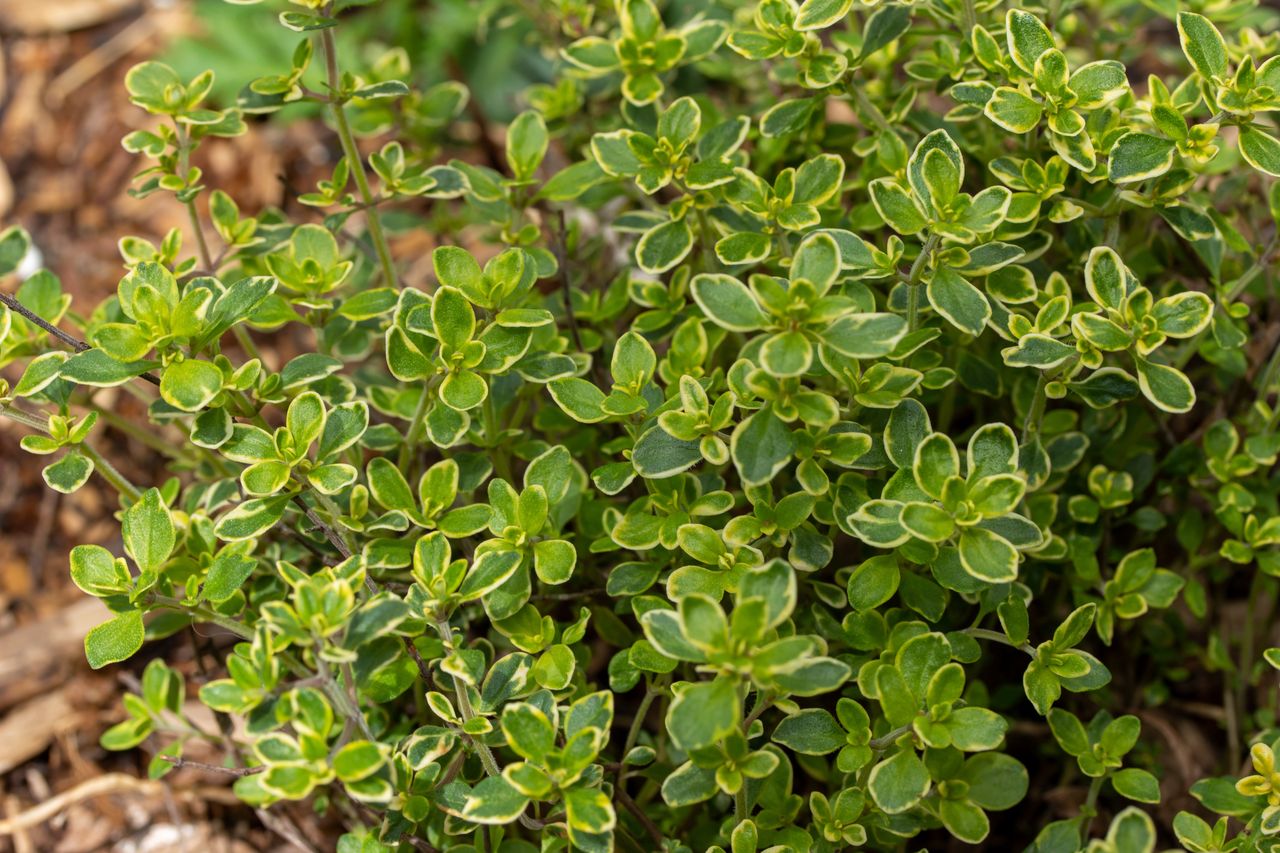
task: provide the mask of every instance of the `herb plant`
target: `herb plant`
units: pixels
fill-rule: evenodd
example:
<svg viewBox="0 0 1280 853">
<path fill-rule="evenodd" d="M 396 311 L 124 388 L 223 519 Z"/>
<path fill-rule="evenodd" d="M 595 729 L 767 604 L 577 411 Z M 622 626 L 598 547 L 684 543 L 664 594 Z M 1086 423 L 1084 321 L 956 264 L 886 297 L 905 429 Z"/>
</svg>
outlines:
<svg viewBox="0 0 1280 853">
<path fill-rule="evenodd" d="M 391 47 L 341 68 L 336 40 L 360 0 L 294 0 L 277 15 L 298 46 L 230 105 L 211 102 L 212 72 L 187 80 L 157 61 L 134 66 L 124 84 L 149 119 L 123 143 L 143 164 L 132 193 L 173 196 L 191 215 L 188 231 L 120 241 L 126 273 L 102 305 L 74 305 L 47 270 L 22 281 L 0 310 L 0 413 L 28 428 L 21 448 L 48 457 L 47 485 L 71 493 L 97 473 L 117 495 L 124 556 L 91 542 L 70 551 L 71 579 L 114 614 L 85 638 L 93 668 L 127 661 L 161 638 L 209 624 L 239 639 L 197 694 L 224 725 L 211 731 L 184 715 L 185 673 L 153 656 L 104 746 L 152 750 L 151 774 L 163 777 L 201 741 L 222 755 L 238 796 L 257 808 L 306 799 L 348 825 L 338 850 L 947 850 L 948 840 L 1045 853 L 1144 853 L 1171 842 L 1197 852 L 1280 850 L 1275 608 L 1280 595 L 1280 355 L 1273 336 L 1280 163 L 1278 17 L 1246 0 L 1063 2 L 1022 9 L 994 0 L 763 0 L 492 3 L 492 26 L 524 29 L 545 73 L 494 146 L 466 145 L 468 92 Z M 200 150 L 295 101 L 318 105 L 334 130 L 334 168 L 298 199 L 314 216 L 245 210 L 202 179 Z M 1192 671 L 1219 680 L 1226 698 L 1211 776 L 1180 792 L 1159 783 L 1167 754 L 1142 713 L 1175 701 Z M 165 456 L 169 479 L 134 485 L 101 450 L 120 419 L 94 402 L 99 389 L 118 386 L 147 401 L 149 423 L 126 433 Z M 29 240 L 16 226 L 0 236 L 0 274 L 15 271 Z M 410 229 L 436 239 L 427 275 L 396 239 Z M 1088 792 L 1063 814 L 1035 806 L 1061 780 Z M 284 331 L 310 343 L 287 362 L 259 346 Z M 1166 824 L 1156 803 L 1187 804 Z"/>
</svg>

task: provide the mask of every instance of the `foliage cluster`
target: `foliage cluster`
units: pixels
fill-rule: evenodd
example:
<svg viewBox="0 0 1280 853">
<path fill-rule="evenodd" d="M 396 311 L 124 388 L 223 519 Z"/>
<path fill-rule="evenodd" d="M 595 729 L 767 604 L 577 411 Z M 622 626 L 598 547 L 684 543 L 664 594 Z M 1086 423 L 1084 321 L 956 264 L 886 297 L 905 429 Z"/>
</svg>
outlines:
<svg viewBox="0 0 1280 853">
<path fill-rule="evenodd" d="M 1074 0 L 1023 9 L 994 0 L 762 0 L 487 3 L 484 26 L 518 35 L 546 69 L 496 146 L 476 144 L 467 88 L 448 80 L 423 87 L 403 46 L 354 51 L 343 68 L 335 37 L 366 1 L 295 0 L 275 10 L 295 48 L 227 106 L 211 98 L 213 73 L 187 78 L 157 61 L 134 66 L 124 83 L 149 120 L 123 142 L 143 163 L 132 193 L 173 196 L 191 215 L 189 232 L 120 240 L 126 274 L 103 304 L 76 307 L 47 270 L 26 279 L 0 310 L 0 365 L 17 365 L 0 390 L 0 413 L 30 428 L 22 449 L 50 456 L 48 486 L 71 493 L 98 472 L 118 494 L 124 556 L 89 542 L 70 552 L 71 579 L 115 614 L 85 639 L 94 668 L 130 660 L 148 643 L 207 624 L 239 638 L 197 696 L 228 725 L 211 732 L 183 713 L 188 687 L 177 668 L 153 658 L 104 746 L 153 749 L 152 775 L 167 774 L 198 741 L 223 751 L 240 798 L 258 807 L 303 799 L 345 817 L 341 850 L 822 851 L 983 844 L 1053 853 L 1146 853 L 1173 841 L 1194 853 L 1280 850 L 1275 612 L 1280 593 L 1280 412 L 1273 259 L 1280 208 L 1280 57 L 1275 15 L 1246 0 Z M 330 175 L 298 198 L 315 216 L 249 211 L 204 182 L 197 151 L 294 102 L 325 111 L 339 152 Z M 1142 720 L 1209 678 L 1225 695 L 1215 775 L 1191 786 L 1197 804 L 1158 827 L 1155 803 L 1193 801 L 1160 781 L 1169 750 Z M 101 453 L 103 430 L 117 430 L 163 455 L 171 477 L 135 486 Z M 395 233 L 413 228 L 436 237 L 430 279 L 409 285 Z M 1061 820 L 1024 806 L 1064 780 L 1087 788 L 1087 800 Z M 130 424 L 94 401 L 109 386 L 145 400 L 150 424 Z M 309 341 L 309 351 L 281 364 L 257 345 L 279 333 Z M 29 240 L 17 227 L 0 236 L 0 274 L 15 270 Z"/>
</svg>

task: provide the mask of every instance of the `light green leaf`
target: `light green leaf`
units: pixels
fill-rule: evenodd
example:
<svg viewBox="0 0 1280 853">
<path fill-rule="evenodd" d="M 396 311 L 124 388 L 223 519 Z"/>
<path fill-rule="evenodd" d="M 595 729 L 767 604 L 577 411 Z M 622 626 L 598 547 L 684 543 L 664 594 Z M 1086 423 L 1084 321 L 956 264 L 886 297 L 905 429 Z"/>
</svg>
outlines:
<svg viewBox="0 0 1280 853">
<path fill-rule="evenodd" d="M 912 748 L 907 748 L 882 761 L 873 767 L 868 778 L 867 787 L 875 803 L 887 814 L 899 814 L 912 808 L 928 793 L 931 783 L 929 772 Z"/>
<path fill-rule="evenodd" d="M 130 610 L 116 615 L 111 619 L 91 629 L 85 637 L 84 643 L 87 660 L 92 669 L 99 669 L 107 665 L 128 659 L 140 649 L 146 635 L 141 611 Z"/>
</svg>

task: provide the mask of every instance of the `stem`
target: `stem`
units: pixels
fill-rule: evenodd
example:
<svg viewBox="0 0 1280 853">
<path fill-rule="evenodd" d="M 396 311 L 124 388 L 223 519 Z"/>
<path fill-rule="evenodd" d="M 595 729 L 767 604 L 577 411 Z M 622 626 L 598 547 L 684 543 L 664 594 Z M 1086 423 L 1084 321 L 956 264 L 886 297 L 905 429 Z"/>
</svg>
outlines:
<svg viewBox="0 0 1280 853">
<path fill-rule="evenodd" d="M 72 347 L 77 353 L 90 349 L 88 344 L 70 335 L 49 323 L 25 307 L 14 297 L 0 292 L 0 303 L 64 343 Z"/>
<path fill-rule="evenodd" d="M 1227 287 L 1225 296 L 1222 302 L 1229 303 L 1237 299 L 1240 295 L 1257 276 L 1265 270 L 1270 260 L 1270 256 L 1280 244 L 1280 230 L 1261 251 L 1253 264 Z M 1196 352 L 1200 341 L 1212 328 L 1211 324 L 1185 341 L 1171 361 L 1172 366 L 1179 369 L 1183 368 Z"/>
<path fill-rule="evenodd" d="M 875 738 L 869 741 L 868 745 L 873 751 L 880 752 L 892 745 L 904 734 L 912 729 L 912 724 L 908 723 L 900 726 L 892 730 L 879 738 Z"/>
<path fill-rule="evenodd" d="M 737 823 L 740 824 L 749 818 L 749 806 L 747 798 L 746 784 L 745 779 L 741 786 L 734 796 L 734 815 Z"/>
<path fill-rule="evenodd" d="M 356 722 L 365 738 L 370 741 L 377 741 L 360 709 L 353 670 L 350 662 L 345 662 L 340 665 L 340 671 L 347 698 L 351 705 L 352 717 Z"/>
<path fill-rule="evenodd" d="M 1082 809 L 1081 838 L 1082 843 L 1087 843 L 1093 818 L 1096 812 L 1096 803 L 1106 776 L 1092 778 L 1085 803 Z"/>
<path fill-rule="evenodd" d="M 207 608 L 199 606 L 188 606 L 178 599 L 170 597 L 157 595 L 153 600 L 157 606 L 179 611 L 184 613 L 199 621 L 214 624 L 248 641 L 253 639 L 253 632 L 240 622 L 217 613 Z"/>
<path fill-rule="evenodd" d="M 170 764 L 176 769 L 187 767 L 238 777 L 243 777 L 257 774 L 267 769 L 265 765 L 239 768 L 231 768 L 199 761 L 195 761 L 178 756 L 160 755 L 160 759 Z"/>
<path fill-rule="evenodd" d="M 660 691 L 655 691 L 646 683 L 646 691 L 636 711 L 627 735 L 622 753 L 622 758 L 624 762 L 626 757 L 635 746 L 640 733 L 643 729 L 643 723 L 654 700 L 660 695 Z M 621 779 L 623 770 L 620 764 L 618 774 Z"/>
<path fill-rule="evenodd" d="M 857 105 L 870 116 L 874 125 L 882 132 L 894 132 L 892 127 L 882 112 L 868 97 L 865 92 L 852 78 L 846 89 L 853 97 Z"/>
<path fill-rule="evenodd" d="M 940 241 L 940 237 L 935 234 L 929 236 L 910 269 L 907 282 L 908 292 L 908 332 L 915 331 L 918 326 L 919 300 L 919 286 L 927 261 Z"/>
<path fill-rule="evenodd" d="M 425 415 L 431 400 L 431 390 L 429 385 L 423 387 L 420 399 L 413 414 L 409 429 L 406 435 L 398 456 L 397 467 L 408 476 L 409 467 L 414 449 L 421 436 L 425 423 Z"/>
<path fill-rule="evenodd" d="M 0 292 L 0 303 L 69 346 L 78 353 L 92 348 L 88 343 L 74 337 L 46 321 L 25 307 L 14 297 Z M 150 373 L 143 373 L 138 377 L 154 385 L 159 386 L 161 380 Z"/>
<path fill-rule="evenodd" d="M 96 471 L 113 486 L 121 497 L 131 503 L 138 501 L 141 497 L 141 492 L 134 486 L 95 449 L 85 441 L 78 445 L 81 452 L 94 463 Z"/>
<path fill-rule="evenodd" d="M 35 415 L 14 407 L 10 404 L 0 404 L 0 415 L 23 425 L 43 435 L 49 435 L 47 419 L 42 420 Z"/>
<path fill-rule="evenodd" d="M 344 154 L 356 183 L 362 202 L 366 207 L 365 214 L 369 233 L 379 259 L 385 284 L 391 287 L 399 287 L 395 269 L 390 252 L 375 205 L 375 198 L 371 190 L 363 162 L 346 117 L 344 104 L 339 95 L 341 83 L 337 62 L 336 47 L 331 27 L 320 30 L 321 47 L 324 54 L 331 97 L 330 105 Z"/>
<path fill-rule="evenodd" d="M 960 632 L 979 639 L 983 639 L 1004 644 L 1010 647 L 1019 649 L 1030 656 L 1035 657 L 1035 651 L 1029 644 L 1025 643 L 1019 645 L 1014 643 L 1006 636 L 1002 633 L 986 629 L 970 627 L 963 630 Z"/>
<path fill-rule="evenodd" d="M 1025 445 L 1031 436 L 1039 432 L 1047 401 L 1046 391 L 1049 379 L 1046 372 L 1040 370 L 1033 394 L 1033 399 L 1024 422 L 1020 444 Z"/>
<path fill-rule="evenodd" d="M 491 459 L 499 477 L 510 482 L 514 482 L 509 460 L 505 448 L 499 447 L 495 441 L 499 429 L 496 406 L 492 389 L 486 396 L 482 407 L 483 427 L 486 441 L 491 453 Z"/>
<path fill-rule="evenodd" d="M 181 461 L 186 459 L 181 449 L 174 446 L 155 433 L 149 431 L 97 404 L 93 404 L 89 407 L 110 427 L 135 440 L 147 447 L 169 458 Z"/>
<path fill-rule="evenodd" d="M 490 748 L 479 739 L 465 735 L 479 757 L 487 775 L 491 777 L 501 776 L 501 770 Z M 455 677 L 451 676 L 458 705 L 464 724 L 475 717 L 465 686 Z M 435 622 L 435 627 L 441 638 L 447 655 L 455 649 L 452 630 L 447 620 L 439 620 Z M 542 822 L 534 821 L 523 812 L 519 817 L 520 824 L 528 829 L 536 830 L 542 828 Z"/>
</svg>

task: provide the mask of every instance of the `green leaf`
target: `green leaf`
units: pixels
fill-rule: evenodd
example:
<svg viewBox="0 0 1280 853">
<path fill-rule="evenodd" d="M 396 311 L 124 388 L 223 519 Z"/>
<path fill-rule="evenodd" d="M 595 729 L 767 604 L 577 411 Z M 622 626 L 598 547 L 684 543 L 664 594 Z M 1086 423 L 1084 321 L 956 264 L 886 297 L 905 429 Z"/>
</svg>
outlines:
<svg viewBox="0 0 1280 853">
<path fill-rule="evenodd" d="M 211 564 L 201 591 L 204 598 L 215 603 L 221 603 L 231 598 L 251 575 L 257 566 L 257 561 L 238 550 L 228 547 L 219 552 Z"/>
<path fill-rule="evenodd" d="M 1027 133 L 1038 125 L 1043 114 L 1043 106 L 1037 101 L 1018 90 L 1008 87 L 998 87 L 984 107 L 984 114 L 993 122 L 1012 133 Z"/>
<path fill-rule="evenodd" d="M 85 637 L 84 643 L 87 660 L 92 669 L 99 669 L 107 665 L 128 659 L 141 648 L 145 637 L 145 630 L 141 611 L 129 610 L 115 615 L 113 618 L 92 628 Z"/>
<path fill-rule="evenodd" d="M 158 489 L 152 488 L 143 494 L 141 499 L 124 512 L 122 519 L 122 528 L 125 550 L 142 572 L 157 572 L 168 559 L 176 543 L 176 530 L 168 509 L 163 500 Z"/>
<path fill-rule="evenodd" d="M 680 474 L 702 460 L 698 442 L 681 440 L 673 437 L 655 425 L 641 435 L 632 451 L 632 462 L 635 467 L 636 472 L 647 479 L 662 479 Z"/>
<path fill-rule="evenodd" d="M 468 794 L 462 810 L 463 818 L 474 823 L 489 825 L 505 825 L 513 822 L 524 812 L 529 800 L 501 776 L 485 778 Z"/>
<path fill-rule="evenodd" d="M 431 307 L 431 319 L 437 337 L 444 346 L 454 350 L 459 349 L 472 339 L 476 324 L 474 313 L 470 303 L 460 290 L 445 286 L 438 289 L 433 299 Z"/>
<path fill-rule="evenodd" d="M 517 180 L 528 180 L 533 176 L 545 156 L 548 145 L 548 136 L 546 124 L 541 114 L 531 109 L 519 114 L 507 129 L 506 150 L 507 159 Z"/>
<path fill-rule="evenodd" d="M 1013 61 L 1023 72 L 1032 73 L 1039 58 L 1044 53 L 1055 48 L 1054 40 L 1046 26 L 1035 16 L 1020 9 L 1010 9 L 1006 16 L 1006 27 L 1008 50 Z"/>
<path fill-rule="evenodd" d="M 1071 74 L 1068 85 L 1078 98 L 1074 106 L 1076 109 L 1089 110 L 1104 106 L 1122 96 L 1129 87 L 1125 67 L 1115 60 L 1102 60 L 1085 64 Z"/>
<path fill-rule="evenodd" d="M 911 470 L 916 482 L 925 493 L 938 500 L 942 499 L 944 487 L 949 478 L 958 476 L 960 472 L 959 454 L 954 444 L 946 434 L 935 432 L 924 438 L 915 449 Z"/>
<path fill-rule="evenodd" d="M 43 469 L 42 476 L 46 484 L 52 489 L 63 494 L 72 494 L 86 483 L 95 469 L 94 463 L 77 449 L 73 449 L 52 464 Z"/>
<path fill-rule="evenodd" d="M 850 313 L 841 317 L 817 332 L 823 345 L 847 357 L 862 359 L 880 358 L 891 352 L 907 333 L 907 324 L 905 319 L 895 314 L 883 313 Z"/>
<path fill-rule="evenodd" d="M 829 712 L 821 709 L 806 709 L 785 718 L 774 730 L 771 739 L 795 752 L 810 755 L 823 755 L 834 751 L 845 744 L 846 734 Z"/>
<path fill-rule="evenodd" d="M 697 766 L 690 761 L 681 765 L 663 781 L 661 789 L 663 801 L 673 808 L 691 805 L 710 799 L 719 791 L 714 771 Z"/>
<path fill-rule="evenodd" d="M 969 844 L 980 844 L 989 834 L 990 826 L 988 818 L 983 810 L 967 800 L 959 799 L 945 799 L 940 801 L 938 814 L 945 828 L 958 839 Z"/>
<path fill-rule="evenodd" d="M 556 730 L 551 721 L 539 707 L 523 702 L 508 704 L 503 710 L 501 718 L 501 728 L 509 746 L 518 754 L 527 759 L 536 763 L 544 763 L 555 746 Z"/>
<path fill-rule="evenodd" d="M 92 545 L 78 545 L 73 548 L 70 554 L 70 574 L 73 581 L 83 592 L 98 597 L 103 597 L 128 590 L 131 580 L 128 570 L 117 562 L 110 552 L 100 546 Z"/>
<path fill-rule="evenodd" d="M 991 316 L 991 307 L 985 295 L 952 269 L 944 267 L 937 270 L 927 286 L 927 296 L 932 307 L 953 325 L 965 333 L 975 337 L 981 334 Z"/>
<path fill-rule="evenodd" d="M 637 263 L 643 271 L 653 274 L 659 274 L 670 270 L 682 261 L 692 248 L 694 240 L 692 231 L 684 218 L 669 221 L 646 231 L 636 245 L 635 254 Z"/>
<path fill-rule="evenodd" d="M 1181 371 L 1169 366 L 1151 362 L 1139 356 L 1135 356 L 1135 365 L 1137 369 L 1139 386 L 1143 394 L 1160 409 L 1174 413 L 1188 412 L 1194 406 L 1196 399 L 1195 390 L 1188 378 Z"/>
<path fill-rule="evenodd" d="M 534 567 L 539 580 L 546 584 L 557 585 L 567 581 L 571 578 L 578 557 L 571 542 L 561 539 L 537 541 L 534 546 Z"/>
<path fill-rule="evenodd" d="M 1120 812 L 1113 820 L 1107 834 L 1107 839 L 1112 849 L 1126 853 L 1152 853 L 1156 844 L 1156 830 L 1151 817 L 1137 807 L 1129 807 Z"/>
<path fill-rule="evenodd" d="M 185 412 L 196 412 L 208 405 L 223 388 L 223 376 L 220 370 L 212 363 L 198 359 L 187 359 L 167 366 L 161 376 L 160 393 L 165 402 Z"/>
<path fill-rule="evenodd" d="M 1201 15 L 1189 12 L 1179 12 L 1177 18 L 1177 27 L 1183 52 L 1195 70 L 1208 81 L 1224 77 L 1228 69 L 1228 56 L 1225 41 L 1215 26 L 1206 18 Z"/>
<path fill-rule="evenodd" d="M 571 831 L 599 834 L 611 832 L 616 825 L 616 816 L 611 800 L 599 789 L 578 786 L 563 792 L 566 817 Z"/>
<path fill-rule="evenodd" d="M 735 278 L 721 274 L 701 274 L 694 277 L 691 286 L 691 294 L 707 318 L 721 327 L 734 331 L 753 331 L 764 326 L 768 319 L 749 289 Z"/>
<path fill-rule="evenodd" d="M 745 485 L 763 484 L 771 480 L 791 459 L 794 448 L 794 439 L 791 431 L 770 407 L 766 407 L 737 424 L 731 439 L 731 452 L 734 463 Z"/>
<path fill-rule="evenodd" d="M 1141 181 L 1164 174 L 1172 165 L 1176 148 L 1174 141 L 1138 132 L 1130 132 L 1123 135 L 1117 140 L 1108 157 L 1108 177 L 1114 183 L 1121 184 Z"/>
<path fill-rule="evenodd" d="M 332 764 L 335 774 L 345 783 L 357 782 L 371 776 L 387 763 L 387 746 L 366 740 L 357 740 L 345 745 L 334 754 Z"/>
<path fill-rule="evenodd" d="M 913 235 L 923 230 L 928 223 L 927 217 L 910 193 L 893 179 L 887 178 L 877 178 L 868 185 L 874 206 L 886 224 L 896 232 L 903 235 Z"/>
<path fill-rule="evenodd" d="M 478 555 L 456 593 L 462 601 L 478 599 L 499 587 L 514 574 L 521 561 L 520 552 L 512 550 L 491 550 Z"/>
<path fill-rule="evenodd" d="M 1239 138 L 1239 150 L 1244 159 L 1256 169 L 1274 177 L 1280 177 L 1280 141 L 1274 136 L 1254 126 L 1241 127 Z"/>
<path fill-rule="evenodd" d="M 295 398 L 290 404 L 286 412 L 286 426 L 293 440 L 296 452 L 304 452 L 323 433 L 327 414 L 324 403 L 319 394 L 313 391 L 308 391 Z"/>
<path fill-rule="evenodd" d="M 123 363 L 112 358 L 101 349 L 90 349 L 72 356 L 66 360 L 61 369 L 61 376 L 75 383 L 99 387 L 111 387 L 121 385 L 136 377 L 160 366 L 159 362 L 147 361 L 137 361 L 130 363 Z"/>
<path fill-rule="evenodd" d="M 1018 557 L 1017 552 L 1007 540 L 988 530 L 976 526 L 964 530 L 959 539 L 959 553 L 962 566 L 972 576 L 991 583 L 999 583 L 1017 580 Z"/>
<path fill-rule="evenodd" d="M 289 498 L 284 495 L 269 498 L 249 500 L 239 504 L 220 518 L 215 528 L 215 532 L 219 539 L 229 541 L 238 541 L 254 538 L 264 533 L 280 521 Z"/>
<path fill-rule="evenodd" d="M 1116 772 L 1110 777 L 1115 790 L 1120 794 L 1128 799 L 1140 802 L 1154 804 L 1160 802 L 1160 793 L 1158 781 L 1150 772 L 1136 768 L 1126 768 Z"/>
<path fill-rule="evenodd" d="M 862 34 L 863 38 L 859 56 L 860 60 L 866 59 L 894 42 L 910 28 L 911 18 L 911 6 L 903 4 L 889 4 L 876 8 L 866 22 Z"/>
<path fill-rule="evenodd" d="M 678 692 L 668 711 L 666 725 L 674 743 L 681 749 L 687 751 L 712 745 L 736 729 L 739 723 L 740 707 L 734 679 L 722 676 L 712 681 L 695 683 Z"/>
<path fill-rule="evenodd" d="M 30 250 L 30 237 L 26 230 L 17 225 L 11 226 L 0 233 L 0 276 L 6 276 L 17 269 Z"/>
<path fill-rule="evenodd" d="M 793 25 L 794 29 L 801 32 L 826 28 L 831 26 L 844 18 L 852 6 L 853 0 L 805 0 L 798 10 Z"/>
<path fill-rule="evenodd" d="M 913 749 L 907 748 L 882 761 L 873 767 L 868 778 L 867 787 L 876 805 L 888 814 L 897 814 L 907 811 L 916 805 L 929 791 L 931 780 L 928 771 Z"/>
<path fill-rule="evenodd" d="M 855 610 L 862 611 L 872 610 L 891 599 L 898 589 L 900 581 L 900 572 L 897 557 L 893 555 L 879 555 L 866 560 L 854 569 L 849 578 L 847 590 L 848 600 Z"/>
</svg>

